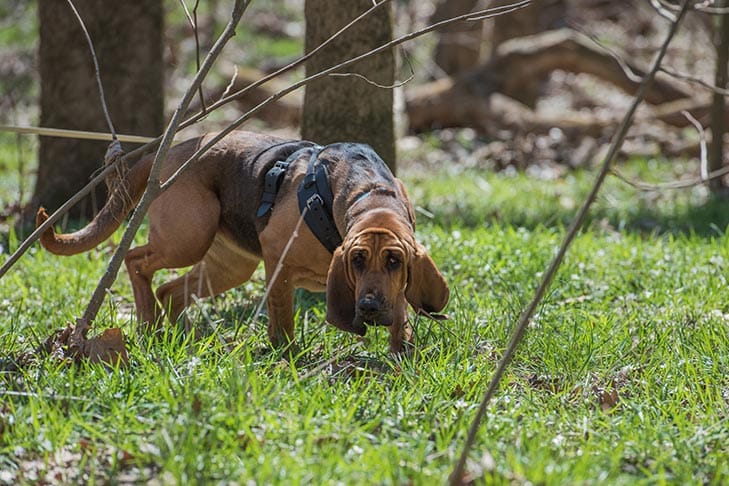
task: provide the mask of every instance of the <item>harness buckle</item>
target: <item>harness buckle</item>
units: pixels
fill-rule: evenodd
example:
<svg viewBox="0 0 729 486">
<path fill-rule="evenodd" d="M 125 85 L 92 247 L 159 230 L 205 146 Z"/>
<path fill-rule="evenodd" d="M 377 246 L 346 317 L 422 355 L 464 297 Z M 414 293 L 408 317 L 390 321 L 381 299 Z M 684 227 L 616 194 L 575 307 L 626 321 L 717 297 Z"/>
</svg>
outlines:
<svg viewBox="0 0 729 486">
<path fill-rule="evenodd" d="M 306 205 L 309 211 L 316 211 L 320 208 L 324 206 L 323 200 L 319 194 L 312 194 L 306 201 Z"/>
</svg>

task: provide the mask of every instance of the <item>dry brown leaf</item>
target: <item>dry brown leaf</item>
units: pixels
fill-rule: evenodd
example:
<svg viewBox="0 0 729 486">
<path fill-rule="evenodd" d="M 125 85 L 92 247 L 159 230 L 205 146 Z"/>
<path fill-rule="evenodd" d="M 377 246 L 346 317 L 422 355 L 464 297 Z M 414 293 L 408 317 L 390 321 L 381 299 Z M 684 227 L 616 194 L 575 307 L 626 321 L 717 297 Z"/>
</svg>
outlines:
<svg viewBox="0 0 729 486">
<path fill-rule="evenodd" d="M 594 391 L 597 397 L 600 408 L 604 412 L 609 411 L 616 407 L 620 399 L 617 389 L 613 388 L 609 389 L 603 389 L 595 386 Z"/>
<path fill-rule="evenodd" d="M 128 362 L 128 355 L 123 334 L 119 328 L 106 329 L 101 335 L 83 341 L 78 344 L 80 353 L 76 356 L 86 358 L 93 363 L 103 363 L 111 365 L 126 365 Z"/>
</svg>

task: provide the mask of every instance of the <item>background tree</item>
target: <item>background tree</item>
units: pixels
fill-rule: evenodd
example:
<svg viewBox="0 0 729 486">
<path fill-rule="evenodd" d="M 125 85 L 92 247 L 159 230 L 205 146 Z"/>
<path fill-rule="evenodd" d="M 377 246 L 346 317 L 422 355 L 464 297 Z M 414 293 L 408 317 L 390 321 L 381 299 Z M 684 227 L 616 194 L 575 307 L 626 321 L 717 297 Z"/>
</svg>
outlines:
<svg viewBox="0 0 729 486">
<path fill-rule="evenodd" d="M 75 5 L 84 21 L 95 46 L 110 114 L 117 132 L 141 135 L 159 135 L 164 121 L 162 40 L 163 12 L 161 0 L 139 2 L 132 0 L 74 0 Z M 40 103 L 40 126 L 98 131 L 108 131 L 99 101 L 93 63 L 84 34 L 68 4 L 62 1 L 41 0 L 38 6 L 40 38 L 39 59 L 41 84 Z M 34 193 L 26 215 L 31 216 L 40 203 L 53 210 L 62 204 L 88 181 L 90 175 L 99 168 L 107 146 L 106 142 L 40 137 L 38 175 Z M 100 187 L 95 193 L 77 206 L 71 216 L 90 217 L 98 202 L 102 204 L 106 191 Z"/>
<path fill-rule="evenodd" d="M 723 165 L 724 143 L 723 137 L 726 131 L 726 112 L 724 95 L 714 91 L 710 113 L 712 137 L 708 159 L 709 171 L 719 170 Z M 718 18 L 714 34 L 714 42 L 716 50 L 716 59 L 714 85 L 724 90 L 727 86 L 728 74 L 727 66 L 729 59 L 729 15 L 723 15 Z M 716 192 L 723 190 L 726 186 L 723 178 L 717 178 L 710 181 L 710 188 Z M 716 6 L 723 7 L 729 6 L 729 2 L 725 0 L 719 0 Z"/>
<path fill-rule="evenodd" d="M 438 31 L 438 40 L 434 54 L 434 61 L 446 74 L 452 75 L 475 66 L 480 60 L 483 24 L 480 20 L 470 22 L 461 22 L 448 25 Z M 471 12 L 476 6 L 479 0 L 441 0 L 436 7 L 430 18 L 431 24 Z"/>
<path fill-rule="evenodd" d="M 323 144 L 346 140 L 369 143 L 394 171 L 396 165 L 393 108 L 393 90 L 375 86 L 372 82 L 388 87 L 394 83 L 395 60 L 394 53 L 390 50 L 351 66 L 347 71 L 365 76 L 367 80 L 353 76 L 329 76 L 307 85 L 305 90 L 301 129 L 302 137 Z M 307 62 L 306 67 L 307 76 L 385 44 L 392 39 L 392 15 L 390 5 L 386 5 L 357 25 Z M 327 0 L 306 0 L 305 7 L 306 26 L 305 51 L 310 52 L 358 15 L 373 6 L 371 0 L 349 0 L 345 2 L 334 2 Z"/>
</svg>

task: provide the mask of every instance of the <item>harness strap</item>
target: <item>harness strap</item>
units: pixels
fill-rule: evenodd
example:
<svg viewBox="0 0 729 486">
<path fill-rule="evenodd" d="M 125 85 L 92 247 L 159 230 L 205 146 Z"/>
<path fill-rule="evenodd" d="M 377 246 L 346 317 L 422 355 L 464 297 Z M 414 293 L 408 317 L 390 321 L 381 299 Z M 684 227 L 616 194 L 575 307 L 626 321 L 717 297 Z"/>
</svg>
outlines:
<svg viewBox="0 0 729 486">
<path fill-rule="evenodd" d="M 279 160 L 267 171 L 264 181 L 264 188 L 257 214 L 259 218 L 267 215 L 273 208 L 279 189 L 290 164 L 300 156 L 302 151 L 307 150 L 311 152 L 306 174 L 297 191 L 299 209 L 303 214 L 305 209 L 304 220 L 312 232 L 331 254 L 342 243 L 342 239 L 336 227 L 333 216 L 333 195 L 328 178 L 327 166 L 319 160 L 319 155 L 325 149 L 315 145 L 296 150 L 284 160 Z"/>
<path fill-rule="evenodd" d="M 273 208 L 277 194 L 286 172 L 290 164 L 298 155 L 302 150 L 306 150 L 312 148 L 313 144 L 301 148 L 301 144 L 307 142 L 284 142 L 267 148 L 262 151 L 254 158 L 254 162 L 263 154 L 272 149 L 291 144 L 295 144 L 293 149 L 286 148 L 282 156 L 288 155 L 286 159 L 277 161 L 267 172 L 264 179 L 264 190 L 261 199 L 261 203 L 257 211 L 257 217 L 264 217 Z"/>
<path fill-rule="evenodd" d="M 329 183 L 326 165 L 320 162 L 318 157 L 323 148 L 312 153 L 304 179 L 297 191 L 300 212 L 306 208 L 304 219 L 311 231 L 331 254 L 342 244 L 342 238 L 336 227 L 333 216 L 333 195 Z"/>
<path fill-rule="evenodd" d="M 264 189 L 261 200 L 261 204 L 258 209 L 257 214 L 258 218 L 265 216 L 272 208 L 275 202 L 276 197 L 284 175 L 290 163 L 288 159 L 285 161 L 277 161 L 271 169 L 265 174 Z"/>
</svg>

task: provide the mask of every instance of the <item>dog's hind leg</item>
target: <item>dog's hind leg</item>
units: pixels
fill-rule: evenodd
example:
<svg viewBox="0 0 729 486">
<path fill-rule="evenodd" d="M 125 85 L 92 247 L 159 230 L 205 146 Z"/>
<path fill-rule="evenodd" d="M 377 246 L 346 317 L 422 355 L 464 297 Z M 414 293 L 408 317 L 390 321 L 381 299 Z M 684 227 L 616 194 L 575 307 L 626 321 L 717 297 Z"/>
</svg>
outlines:
<svg viewBox="0 0 729 486">
<path fill-rule="evenodd" d="M 193 295 L 199 298 L 213 296 L 240 285 L 249 279 L 258 266 L 259 258 L 235 246 L 229 239 L 217 234 L 210 248 L 201 261 L 195 264 L 189 272 L 159 287 L 157 291 L 157 297 L 172 322 L 176 321 L 180 314 L 190 303 Z"/>
<path fill-rule="evenodd" d="M 130 250 L 125 257 L 125 262 L 129 275 L 135 299 L 137 317 L 139 321 L 154 328 L 159 325 L 159 320 L 161 316 L 161 312 L 155 301 L 154 295 L 151 287 L 153 274 L 158 270 L 165 267 L 163 260 L 157 252 L 155 252 L 152 245 L 148 244 Z"/>
</svg>

